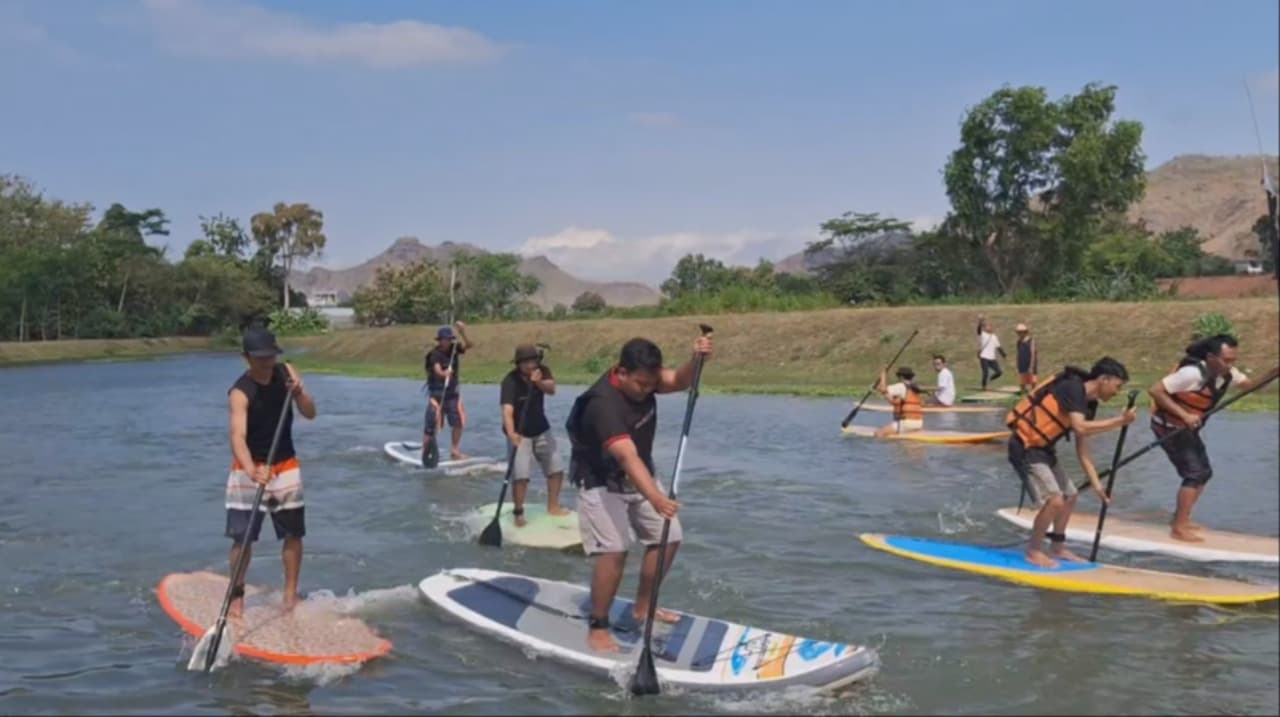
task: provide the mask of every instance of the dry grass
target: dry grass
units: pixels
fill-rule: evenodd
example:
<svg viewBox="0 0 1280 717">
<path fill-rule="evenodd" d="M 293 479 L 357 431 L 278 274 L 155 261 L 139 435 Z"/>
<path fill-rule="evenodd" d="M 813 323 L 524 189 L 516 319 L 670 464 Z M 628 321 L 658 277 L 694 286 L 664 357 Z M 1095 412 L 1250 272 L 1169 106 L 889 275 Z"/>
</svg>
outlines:
<svg viewBox="0 0 1280 717">
<path fill-rule="evenodd" d="M 21 342 L 0 342 L 0 366 L 33 363 L 84 360 L 118 360 L 151 357 L 168 354 L 187 353 L 211 350 L 210 339 L 201 337 L 167 337 L 150 339 L 99 339 Z"/>
</svg>

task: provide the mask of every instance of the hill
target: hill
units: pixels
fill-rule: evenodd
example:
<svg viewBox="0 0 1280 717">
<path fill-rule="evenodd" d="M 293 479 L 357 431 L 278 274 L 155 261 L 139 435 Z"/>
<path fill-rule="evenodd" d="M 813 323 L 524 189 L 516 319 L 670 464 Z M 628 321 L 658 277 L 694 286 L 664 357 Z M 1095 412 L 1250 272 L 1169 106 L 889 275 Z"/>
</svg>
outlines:
<svg viewBox="0 0 1280 717">
<path fill-rule="evenodd" d="M 470 244 L 445 241 L 437 246 L 424 245 L 415 237 L 401 237 L 380 254 L 356 266 L 337 270 L 315 267 L 305 272 L 294 272 L 290 286 L 309 295 L 318 291 L 335 291 L 341 299 L 349 298 L 357 288 L 373 281 L 379 268 L 390 266 L 402 266 L 428 259 L 447 262 L 455 253 L 485 254 L 485 250 Z M 543 309 L 549 309 L 559 302 L 569 306 L 582 292 L 591 291 L 600 294 L 610 306 L 631 306 L 657 303 L 660 295 L 656 289 L 643 284 L 631 282 L 592 282 L 583 280 L 566 273 L 543 255 L 522 259 L 521 272 L 539 278 L 542 286 L 531 299 Z"/>
</svg>

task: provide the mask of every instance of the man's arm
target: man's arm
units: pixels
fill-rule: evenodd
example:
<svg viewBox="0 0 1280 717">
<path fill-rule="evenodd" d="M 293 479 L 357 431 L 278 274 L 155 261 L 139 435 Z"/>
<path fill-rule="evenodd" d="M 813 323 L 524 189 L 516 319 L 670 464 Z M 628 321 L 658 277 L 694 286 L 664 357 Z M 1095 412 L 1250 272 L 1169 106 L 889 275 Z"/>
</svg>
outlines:
<svg viewBox="0 0 1280 717">
<path fill-rule="evenodd" d="M 437 359 L 431 362 L 431 369 L 434 375 L 439 378 L 444 379 L 448 378 L 450 371 L 445 368 L 445 366 L 448 362 L 448 358 L 446 356 L 443 360 Z"/>
<path fill-rule="evenodd" d="M 1156 380 L 1149 388 L 1148 392 L 1159 408 L 1181 420 L 1185 424 L 1194 429 L 1200 425 L 1200 417 L 1187 411 L 1174 400 L 1164 385 L 1164 378 Z"/>
<path fill-rule="evenodd" d="M 1233 386 L 1240 392 L 1247 391 L 1255 386 L 1265 382 L 1271 380 L 1280 375 L 1280 366 L 1277 366 L 1269 372 L 1261 377 L 1255 378 L 1245 375 L 1244 378 L 1233 382 Z"/>
<path fill-rule="evenodd" d="M 1086 435 L 1078 432 L 1075 439 L 1076 454 L 1080 464 L 1092 488 L 1104 504 L 1109 502 L 1092 460 L 1091 452 Z M 1083 414 L 1072 412 L 1071 415 L 1073 426 L 1076 422 L 1078 417 L 1081 422 L 1085 422 Z"/>
<path fill-rule="evenodd" d="M 660 374 L 660 379 L 656 393 L 670 393 L 684 390 L 692 384 L 695 362 L 696 358 L 692 357 L 678 369 L 662 368 Z M 708 359 L 712 352 L 712 344 L 710 336 L 700 336 L 695 342 L 695 354 L 702 353 Z"/>
<path fill-rule="evenodd" d="M 533 378 L 533 382 L 545 395 L 554 395 L 556 391 L 556 383 L 549 368 L 540 366 L 534 370 Z"/>
<path fill-rule="evenodd" d="M 503 428 L 505 433 L 513 445 L 518 444 L 519 440 L 519 435 L 515 432 L 514 404 L 504 402 L 501 407 Z"/>
<path fill-rule="evenodd" d="M 291 365 L 284 363 L 289 376 L 291 397 L 295 402 L 299 413 L 309 420 L 314 419 L 317 414 L 314 398 L 307 392 L 299 375 Z"/>
<path fill-rule="evenodd" d="M 469 339 L 466 332 L 466 325 L 460 320 L 455 322 L 455 326 L 461 339 L 462 347 L 464 350 L 468 350 L 475 346 L 474 342 Z"/>
<path fill-rule="evenodd" d="M 639 456 L 634 443 L 629 436 L 611 440 L 606 449 L 612 457 L 616 460 L 635 486 L 638 492 L 648 500 L 660 514 L 667 518 L 674 516 L 680 504 L 670 499 L 660 490 L 644 462 Z"/>
<path fill-rule="evenodd" d="M 247 413 L 249 401 L 246 395 L 240 389 L 233 389 L 229 395 L 229 434 L 230 446 L 236 463 L 242 470 L 252 471 L 254 463 L 247 444 Z"/>
<path fill-rule="evenodd" d="M 1090 420 L 1086 419 L 1084 413 L 1072 411 L 1068 414 L 1071 428 L 1077 437 L 1083 437 L 1098 434 L 1117 429 L 1132 422 L 1136 416 L 1136 409 L 1129 409 L 1112 418 Z"/>
</svg>

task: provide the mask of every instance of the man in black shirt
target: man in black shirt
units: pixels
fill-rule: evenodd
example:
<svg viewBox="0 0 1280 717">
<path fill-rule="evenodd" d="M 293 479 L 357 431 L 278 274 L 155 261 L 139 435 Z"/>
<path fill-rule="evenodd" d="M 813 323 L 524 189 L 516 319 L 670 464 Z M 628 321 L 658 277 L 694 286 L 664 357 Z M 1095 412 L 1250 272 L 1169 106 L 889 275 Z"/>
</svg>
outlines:
<svg viewBox="0 0 1280 717">
<path fill-rule="evenodd" d="M 566 424 L 572 445 L 571 480 L 579 489 L 577 507 L 584 551 L 595 558 L 591 588 L 591 608 L 588 625 L 588 643 L 592 649 L 611 652 L 619 649 L 610 634 L 609 613 L 625 568 L 631 528 L 645 547 L 641 575 L 631 617 L 634 623 L 617 629 L 636 629 L 644 623 L 657 570 L 658 550 L 664 519 L 671 519 L 663 575 L 668 573 L 683 534 L 676 514 L 680 503 L 668 498 L 653 472 L 652 449 L 656 426 L 657 394 L 686 390 L 692 383 L 695 363 L 692 358 L 676 370 L 664 368 L 661 349 L 648 339 L 634 338 L 623 346 L 618 363 L 576 400 Z M 710 337 L 698 337 L 693 351 L 709 356 L 713 350 Z M 654 620 L 673 622 L 678 616 L 659 608 Z"/>
<path fill-rule="evenodd" d="M 555 394 L 556 385 L 550 369 L 542 363 L 542 355 L 534 345 L 521 345 L 516 348 L 513 362 L 517 366 L 504 377 L 500 390 L 503 431 L 516 451 L 514 460 L 512 489 L 515 525 L 520 528 L 525 525 L 524 504 L 533 461 L 537 461 L 548 482 L 548 514 L 559 516 L 569 513 L 558 504 L 564 471 L 556 443 L 545 414 L 544 395 Z"/>
<path fill-rule="evenodd" d="M 426 355 L 424 366 L 427 376 L 429 399 L 424 419 L 423 461 L 425 466 L 428 445 L 447 418 L 452 429 L 451 458 L 456 461 L 466 457 L 460 450 L 460 443 L 465 423 L 465 411 L 460 394 L 460 356 L 476 345 L 467 337 L 464 323 L 457 320 L 458 338 L 449 326 L 441 327 L 437 333 L 437 345 Z"/>
</svg>

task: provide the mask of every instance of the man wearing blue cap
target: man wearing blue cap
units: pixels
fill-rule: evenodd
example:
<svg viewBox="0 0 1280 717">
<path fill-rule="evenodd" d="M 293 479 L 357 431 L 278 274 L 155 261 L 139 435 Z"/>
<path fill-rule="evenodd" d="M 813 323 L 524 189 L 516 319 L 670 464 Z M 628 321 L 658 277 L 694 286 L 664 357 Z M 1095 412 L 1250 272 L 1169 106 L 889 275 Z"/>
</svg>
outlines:
<svg viewBox="0 0 1280 717">
<path fill-rule="evenodd" d="M 437 332 L 437 344 L 427 355 L 425 361 L 429 398 L 424 421 L 423 466 L 430 468 L 435 466 L 428 459 L 428 453 L 437 433 L 446 417 L 452 429 L 451 456 L 452 460 L 460 460 L 466 457 L 460 450 L 460 442 L 465 423 L 465 409 L 460 397 L 459 382 L 459 361 L 461 355 L 474 346 L 465 333 L 465 324 L 459 320 L 455 324 L 458 330 L 457 337 L 450 326 L 441 327 Z"/>
</svg>

